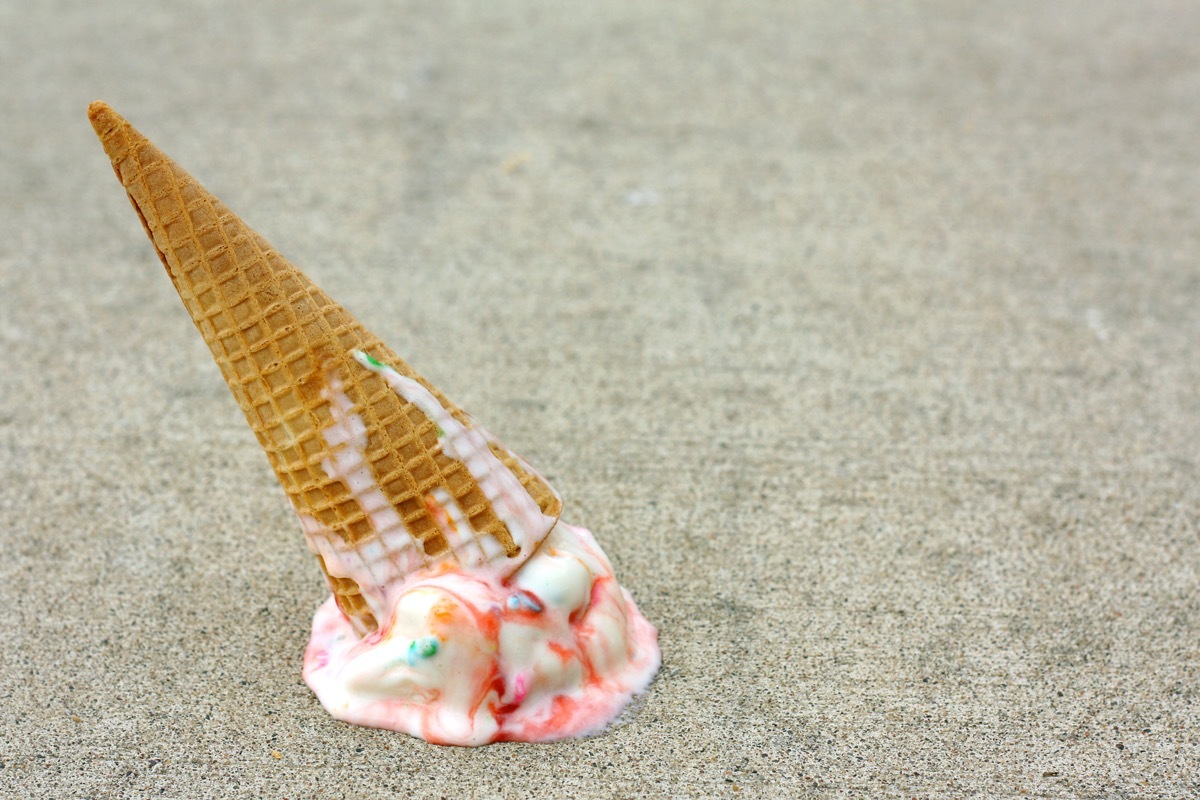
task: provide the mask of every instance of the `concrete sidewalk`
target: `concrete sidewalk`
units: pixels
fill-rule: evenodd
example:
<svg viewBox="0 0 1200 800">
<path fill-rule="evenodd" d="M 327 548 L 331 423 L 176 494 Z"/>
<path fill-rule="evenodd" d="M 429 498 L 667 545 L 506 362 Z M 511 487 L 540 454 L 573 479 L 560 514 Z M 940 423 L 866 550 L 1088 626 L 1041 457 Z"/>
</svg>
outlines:
<svg viewBox="0 0 1200 800">
<path fill-rule="evenodd" d="M 0 7 L 0 359 L 0 759 L 0 797 L 1076 797 L 1182 798 L 1200 793 L 1200 358 L 1200 9 L 1184 3 L 853 4 L 432 4 L 235 3 L 33 3 Z M 665 666 L 650 692 L 615 731 L 585 741 L 458 750 L 331 721 L 299 678 L 310 618 L 327 590 L 273 475 L 116 183 L 84 112 L 97 97 L 110 102 L 455 400 L 547 475 L 565 499 L 564 519 L 592 528 L 661 638 Z"/>
</svg>

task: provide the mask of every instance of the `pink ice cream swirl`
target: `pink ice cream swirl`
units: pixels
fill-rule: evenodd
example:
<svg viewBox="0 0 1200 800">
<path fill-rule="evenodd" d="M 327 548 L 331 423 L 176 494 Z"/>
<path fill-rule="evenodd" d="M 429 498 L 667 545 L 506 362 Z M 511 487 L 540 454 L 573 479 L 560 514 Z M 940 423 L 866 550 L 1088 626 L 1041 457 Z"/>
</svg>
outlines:
<svg viewBox="0 0 1200 800">
<path fill-rule="evenodd" d="M 357 724 L 402 731 L 438 744 L 477 745 L 506 740 L 548 741 L 593 733 L 605 727 L 633 697 L 648 686 L 660 663 L 656 631 L 616 581 L 607 560 L 587 530 L 560 523 L 529 561 L 506 581 L 487 569 L 468 572 L 448 563 L 416 574 L 397 592 L 393 612 L 376 632 L 360 640 L 331 598 L 316 612 L 303 675 L 326 709 L 337 719 Z"/>
</svg>

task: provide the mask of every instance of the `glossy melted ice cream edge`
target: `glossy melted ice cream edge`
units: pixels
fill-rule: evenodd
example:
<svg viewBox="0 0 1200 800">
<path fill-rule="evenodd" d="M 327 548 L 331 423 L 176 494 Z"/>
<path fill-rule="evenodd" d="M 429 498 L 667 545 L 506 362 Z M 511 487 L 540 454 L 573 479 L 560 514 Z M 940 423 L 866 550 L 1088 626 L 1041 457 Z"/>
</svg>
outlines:
<svg viewBox="0 0 1200 800">
<path fill-rule="evenodd" d="M 331 596 L 316 612 L 303 677 L 331 716 L 350 723 L 405 732 L 438 744 L 478 745 L 496 741 L 548 741 L 596 733 L 612 721 L 633 696 L 648 687 L 660 663 L 656 632 L 615 578 L 608 559 L 587 530 L 560 522 L 515 573 L 509 574 L 486 553 L 424 568 L 408 563 L 395 570 L 394 554 L 407 552 L 411 543 L 382 541 L 378 549 L 392 558 L 368 558 L 344 545 L 310 516 L 300 515 L 310 546 L 331 574 L 356 580 L 379 615 L 380 628 L 361 640 Z M 388 367 L 357 351 L 356 361 L 384 377 L 392 389 L 416 404 L 438 424 L 443 450 L 481 478 L 481 486 L 511 529 L 519 535 L 543 522 L 542 514 L 526 493 L 482 481 L 490 471 L 487 432 L 458 425 L 432 397 Z M 364 428 L 335 375 L 327 392 L 335 423 L 323 434 L 335 455 L 321 465 L 329 475 L 348 483 L 370 517 L 389 516 L 389 509 L 375 500 L 372 475 L 363 466 Z M 469 524 L 448 493 L 435 492 L 426 499 L 449 542 L 471 542 Z M 393 538 L 408 535 L 390 519 L 379 519 L 376 529 Z"/>
</svg>

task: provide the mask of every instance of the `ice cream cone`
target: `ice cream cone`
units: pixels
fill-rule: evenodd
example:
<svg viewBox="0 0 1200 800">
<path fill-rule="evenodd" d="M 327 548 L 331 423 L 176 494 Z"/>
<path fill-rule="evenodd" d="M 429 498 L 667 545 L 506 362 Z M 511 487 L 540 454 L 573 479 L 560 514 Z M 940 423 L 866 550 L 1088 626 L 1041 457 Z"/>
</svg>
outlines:
<svg viewBox="0 0 1200 800">
<path fill-rule="evenodd" d="M 521 565 L 556 523 L 562 502 L 541 476 L 487 434 L 241 220 L 106 104 L 97 101 L 89 107 L 89 118 L 152 243 L 289 497 L 341 608 L 361 635 L 374 630 L 387 610 L 388 592 L 414 570 L 440 562 L 455 562 L 467 568 L 488 565 L 507 575 Z"/>
</svg>

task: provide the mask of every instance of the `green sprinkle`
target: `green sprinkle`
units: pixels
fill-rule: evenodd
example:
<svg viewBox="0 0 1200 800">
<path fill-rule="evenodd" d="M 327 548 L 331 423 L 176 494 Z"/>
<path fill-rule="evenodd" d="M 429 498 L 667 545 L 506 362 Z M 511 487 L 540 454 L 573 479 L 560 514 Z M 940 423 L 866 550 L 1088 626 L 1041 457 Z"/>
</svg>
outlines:
<svg viewBox="0 0 1200 800">
<path fill-rule="evenodd" d="M 435 424 L 436 435 L 440 438 L 446 436 L 445 431 L 439 426 Z"/>
<path fill-rule="evenodd" d="M 410 666 L 415 664 L 418 660 L 428 659 L 436 655 L 439 649 L 439 640 L 435 637 L 424 637 L 410 643 L 408 651 L 407 660 Z"/>
<path fill-rule="evenodd" d="M 363 360 L 364 360 L 371 366 L 377 368 L 384 368 L 385 365 L 364 351 L 354 351 L 358 354 L 361 355 Z"/>
</svg>

